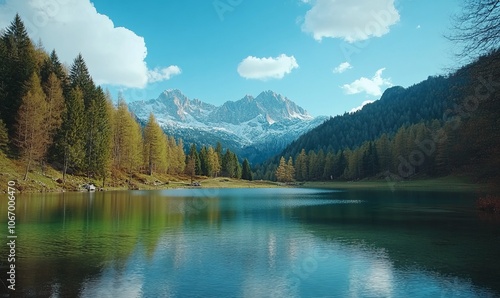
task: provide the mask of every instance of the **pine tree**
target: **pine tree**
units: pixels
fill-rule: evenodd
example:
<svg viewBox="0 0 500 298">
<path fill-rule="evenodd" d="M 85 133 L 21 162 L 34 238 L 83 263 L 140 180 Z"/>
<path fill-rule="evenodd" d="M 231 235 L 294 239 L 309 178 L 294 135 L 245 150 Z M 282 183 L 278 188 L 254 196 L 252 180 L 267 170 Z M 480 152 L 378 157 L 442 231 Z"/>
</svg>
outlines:
<svg viewBox="0 0 500 298">
<path fill-rule="evenodd" d="M 82 169 L 85 156 L 84 145 L 84 111 L 83 94 L 78 87 L 70 90 L 65 102 L 66 110 L 61 128 L 56 137 L 55 152 L 62 152 L 63 168 L 63 182 L 65 180 L 68 169 Z"/>
<path fill-rule="evenodd" d="M 338 158 L 336 158 L 336 165 L 334 168 L 334 177 L 335 179 L 339 179 L 343 176 L 348 164 L 343 150 L 340 150 L 338 154 Z"/>
<path fill-rule="evenodd" d="M 293 165 L 293 160 L 291 156 L 290 156 L 286 165 L 286 180 L 290 182 L 292 182 L 294 179 L 295 173 L 295 169 Z"/>
<path fill-rule="evenodd" d="M 202 174 L 201 169 L 201 164 L 199 155 L 195 144 L 192 144 L 189 151 L 188 156 L 192 158 L 193 159 L 195 163 L 194 162 L 195 175 L 200 175 Z"/>
<path fill-rule="evenodd" d="M 307 169 L 308 167 L 308 180 L 314 180 L 318 177 L 316 177 L 317 161 L 317 154 L 312 150 L 310 150 L 307 155 L 308 164 Z"/>
<path fill-rule="evenodd" d="M 36 68 L 36 61 L 35 48 L 29 37 L 26 29 L 19 15 L 17 14 L 0 38 L 1 39 L 0 60 L 0 105 L 3 109 L 0 109 L 0 117 L 4 122 L 9 132 L 9 137 L 13 138 L 15 133 L 15 128 L 16 118 L 24 96 L 29 88 L 29 83 Z"/>
<path fill-rule="evenodd" d="M 67 74 L 62 64 L 59 59 L 57 54 L 55 50 L 53 50 L 50 55 L 43 63 L 40 71 L 42 83 L 46 83 L 48 81 L 51 74 L 55 74 L 59 80 L 64 91 L 67 87 L 68 79 Z"/>
<path fill-rule="evenodd" d="M 243 162 L 241 178 L 244 180 L 252 181 L 253 179 L 253 177 L 250 165 L 248 160 L 246 158 Z"/>
<path fill-rule="evenodd" d="M 74 60 L 70 71 L 69 80 L 72 88 L 78 87 L 82 92 L 84 99 L 84 103 L 85 109 L 89 109 L 92 101 L 94 97 L 96 88 L 85 62 L 83 57 L 80 53 Z"/>
<path fill-rule="evenodd" d="M 200 163 L 201 175 L 208 176 L 209 176 L 210 168 L 209 163 L 208 150 L 206 146 L 203 146 L 200 151 L 199 157 L 200 159 Z"/>
<path fill-rule="evenodd" d="M 46 121 L 47 105 L 44 93 L 40 84 L 40 80 L 37 74 L 33 73 L 28 84 L 28 90 L 25 96 L 23 96 L 21 105 L 18 112 L 17 123 L 16 143 L 20 151 L 21 158 L 25 161 L 26 165 L 24 180 L 26 180 L 31 164 L 36 161 L 40 161 L 45 156 L 50 140 L 49 130 L 45 126 Z"/>
<path fill-rule="evenodd" d="M 95 96 L 91 102 L 87 113 L 86 130 L 86 169 L 88 177 L 95 176 L 99 177 L 103 179 L 103 185 L 111 164 L 111 128 L 110 117 L 106 97 L 102 89 L 98 87 L 95 93 Z"/>
<path fill-rule="evenodd" d="M 325 162 L 323 175 L 323 179 L 327 180 L 331 180 L 333 179 L 334 171 L 335 156 L 333 152 L 334 151 L 329 151 L 326 156 L 325 158 Z"/>
<path fill-rule="evenodd" d="M 296 179 L 300 181 L 304 181 L 308 180 L 308 164 L 307 155 L 304 149 L 302 149 L 300 153 L 297 157 L 295 162 L 296 174 Z"/>
<path fill-rule="evenodd" d="M 62 124 L 64 115 L 66 109 L 61 82 L 55 74 L 51 73 L 48 78 L 44 86 L 44 90 L 46 95 L 47 108 L 46 123 L 46 128 L 49 132 L 51 138 L 53 138 L 55 134 L 60 128 Z"/>
</svg>

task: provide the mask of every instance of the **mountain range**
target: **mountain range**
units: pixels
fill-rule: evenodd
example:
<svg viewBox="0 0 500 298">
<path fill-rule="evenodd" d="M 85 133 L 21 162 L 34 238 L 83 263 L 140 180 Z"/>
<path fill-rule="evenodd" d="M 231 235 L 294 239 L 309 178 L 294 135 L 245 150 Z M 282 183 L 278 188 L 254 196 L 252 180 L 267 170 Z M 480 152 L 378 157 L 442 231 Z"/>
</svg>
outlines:
<svg viewBox="0 0 500 298">
<path fill-rule="evenodd" d="M 286 146 L 303 134 L 323 123 L 328 117 L 323 116 L 315 117 L 289 99 L 272 91 L 264 91 L 256 97 L 248 95 L 237 101 L 228 101 L 219 107 L 196 99 L 190 99 L 177 89 L 170 89 L 161 93 L 158 98 L 130 103 L 129 108 L 143 124 L 148 120 L 150 113 L 154 114 L 159 124 L 168 135 L 172 135 L 177 138 L 182 138 L 186 146 L 193 143 L 199 146 L 209 145 L 213 146 L 219 142 L 242 157 L 247 158 L 252 162 L 261 162 L 283 150 Z"/>
</svg>

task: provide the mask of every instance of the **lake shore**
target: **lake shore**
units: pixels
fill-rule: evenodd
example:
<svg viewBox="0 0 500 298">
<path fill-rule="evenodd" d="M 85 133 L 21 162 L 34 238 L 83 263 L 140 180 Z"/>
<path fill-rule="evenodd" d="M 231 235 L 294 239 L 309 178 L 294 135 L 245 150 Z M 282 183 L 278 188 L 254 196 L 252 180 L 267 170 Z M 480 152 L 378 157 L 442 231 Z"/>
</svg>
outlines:
<svg viewBox="0 0 500 298">
<path fill-rule="evenodd" d="M 423 178 L 411 180 L 403 180 L 399 181 L 393 180 L 375 180 L 347 181 L 305 182 L 301 187 L 316 188 L 339 189 L 355 189 L 378 190 L 404 190 L 419 191 L 423 190 L 428 191 L 465 192 L 500 192 L 498 186 L 491 183 L 477 183 L 466 177 L 450 176 L 445 177 L 431 178 Z"/>
<path fill-rule="evenodd" d="M 106 191 L 115 190 L 132 190 L 136 189 L 143 190 L 186 188 L 191 188 L 191 178 L 186 175 L 172 175 L 157 173 L 150 175 L 139 173 L 129 174 L 119 171 L 113 171 L 107 179 L 103 188 L 101 179 L 88 179 L 84 176 L 72 175 L 67 175 L 65 183 L 62 183 L 62 174 L 49 166 L 43 170 L 39 167 L 30 172 L 27 180 L 23 180 L 23 166 L 20 162 L 5 158 L 0 158 L 0 193 L 6 193 L 8 181 L 15 181 L 18 192 L 26 193 L 83 191 L 82 184 L 93 183 L 97 188 L 101 188 Z M 476 183 L 466 177 L 451 176 L 436 178 L 423 177 L 419 179 L 401 181 L 380 179 L 376 180 L 299 182 L 290 184 L 286 184 L 269 181 L 248 181 L 223 177 L 211 178 L 200 176 L 195 176 L 193 181 L 199 181 L 202 188 L 259 188 L 282 187 L 294 187 L 340 189 L 394 190 L 419 190 L 460 192 L 464 191 L 500 193 L 498 186 L 486 183 Z"/>
</svg>

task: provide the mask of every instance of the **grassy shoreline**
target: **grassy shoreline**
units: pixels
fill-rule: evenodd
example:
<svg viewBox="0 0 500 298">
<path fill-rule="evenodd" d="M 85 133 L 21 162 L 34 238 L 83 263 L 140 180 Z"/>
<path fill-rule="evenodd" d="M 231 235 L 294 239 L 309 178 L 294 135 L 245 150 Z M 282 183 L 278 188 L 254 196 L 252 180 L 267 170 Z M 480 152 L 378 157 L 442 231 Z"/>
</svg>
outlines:
<svg viewBox="0 0 500 298">
<path fill-rule="evenodd" d="M 465 177 L 449 176 L 438 178 L 430 178 L 426 177 L 414 180 L 396 181 L 377 180 L 345 181 L 308 182 L 289 185 L 268 181 L 250 181 L 220 177 L 216 178 L 196 177 L 194 181 L 200 181 L 203 188 L 255 188 L 288 187 L 322 188 L 327 189 L 354 189 L 377 190 L 423 190 L 461 192 L 493 192 L 500 193 L 498 187 L 483 183 L 475 183 Z M 95 179 L 88 179 L 82 176 L 67 175 L 66 183 L 61 183 L 62 174 L 49 166 L 42 172 L 41 167 L 36 167 L 28 175 L 28 180 L 23 181 L 23 166 L 21 162 L 9 159 L 4 156 L 0 156 L 0 193 L 6 193 L 8 181 L 15 181 L 17 190 L 24 193 L 81 191 L 81 185 L 90 182 L 101 188 L 103 181 Z M 134 189 L 147 190 L 183 188 L 190 188 L 190 177 L 183 175 L 156 174 L 152 176 L 144 174 L 135 174 L 131 175 L 115 170 L 107 180 L 103 190 L 130 190 Z"/>
</svg>

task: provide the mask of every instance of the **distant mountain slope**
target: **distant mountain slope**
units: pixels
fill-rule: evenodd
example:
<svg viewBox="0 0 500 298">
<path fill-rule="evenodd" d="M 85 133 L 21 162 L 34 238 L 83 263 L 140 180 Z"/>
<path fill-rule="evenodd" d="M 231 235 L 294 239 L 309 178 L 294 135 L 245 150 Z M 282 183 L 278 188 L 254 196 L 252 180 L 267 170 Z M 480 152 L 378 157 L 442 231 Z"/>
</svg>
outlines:
<svg viewBox="0 0 500 298">
<path fill-rule="evenodd" d="M 398 86 L 387 89 L 379 100 L 365 106 L 359 111 L 334 117 L 300 137 L 292 143 L 281 154 L 295 156 L 301 149 L 310 150 L 338 151 L 340 149 L 355 148 L 364 142 L 376 139 L 384 133 L 390 135 L 395 133 L 400 127 L 417 123 L 423 120 L 441 119 L 445 111 L 460 94 L 460 90 L 464 83 L 464 79 L 457 75 L 450 77 L 438 76 L 429 78 L 422 82 L 407 88 Z"/>
<path fill-rule="evenodd" d="M 198 145 L 214 145 L 218 141 L 242 157 L 248 158 L 251 162 L 260 162 L 280 152 L 283 148 L 302 134 L 321 124 L 327 117 L 314 118 L 303 109 L 287 98 L 271 91 L 264 91 L 255 98 L 248 95 L 237 101 L 229 101 L 218 107 L 203 102 L 197 99 L 189 100 L 180 90 L 165 90 L 158 98 L 145 101 L 137 101 L 129 104 L 131 111 L 143 122 L 147 121 L 150 113 L 154 114 L 165 132 L 178 138 L 182 138 L 185 144 L 194 143 Z"/>
<path fill-rule="evenodd" d="M 454 174 L 467 176 L 482 181 L 489 181 L 498 186 L 500 161 L 500 49 L 480 57 L 475 61 L 446 76 L 430 77 L 426 80 L 408 88 L 394 87 L 385 91 L 380 100 L 365 106 L 362 110 L 331 118 L 316 128 L 303 135 L 293 142 L 279 154 L 254 168 L 255 179 L 278 179 L 275 174 L 283 156 L 283 162 L 294 157 L 295 177 L 298 181 L 342 179 L 355 180 L 373 177 L 383 177 L 393 182 L 419 175 L 430 177 Z M 286 171 L 284 165 L 280 172 Z"/>
</svg>

